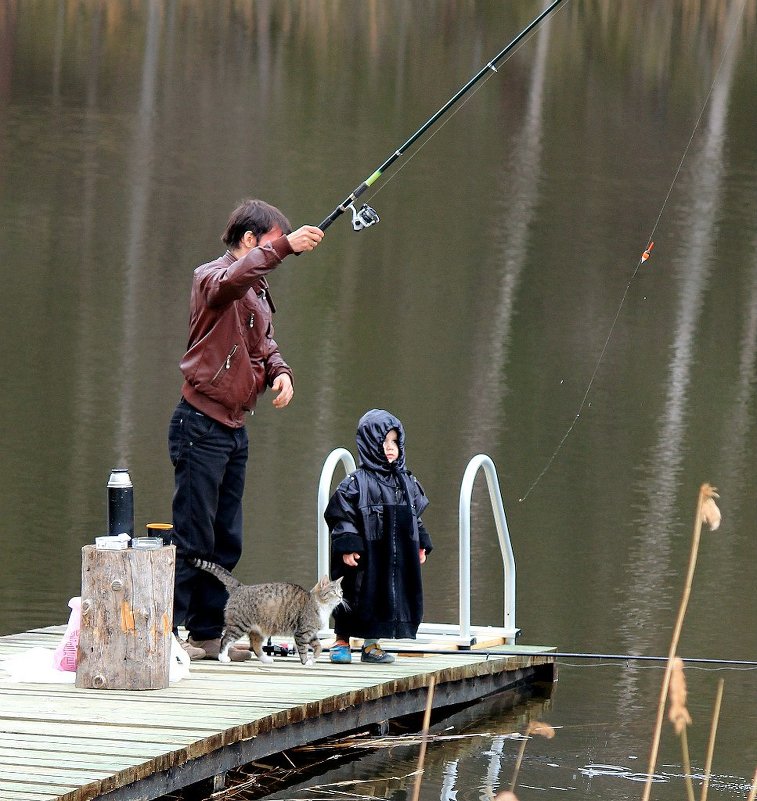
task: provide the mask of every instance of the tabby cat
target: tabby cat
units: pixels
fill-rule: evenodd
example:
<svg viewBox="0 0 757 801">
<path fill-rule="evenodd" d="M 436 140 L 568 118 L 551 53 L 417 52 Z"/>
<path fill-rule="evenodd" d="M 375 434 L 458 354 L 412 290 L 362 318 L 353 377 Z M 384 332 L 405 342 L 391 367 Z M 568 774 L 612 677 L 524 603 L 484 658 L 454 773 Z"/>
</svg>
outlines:
<svg viewBox="0 0 757 801">
<path fill-rule="evenodd" d="M 327 627 L 330 614 L 342 601 L 341 577 L 333 582 L 326 575 L 309 592 L 299 585 L 279 582 L 250 585 L 243 584 L 224 568 L 209 561 L 194 559 L 193 564 L 217 577 L 227 588 L 229 595 L 224 614 L 225 627 L 218 658 L 222 662 L 230 662 L 228 651 L 232 644 L 245 634 L 249 635 L 251 647 L 259 660 L 265 663 L 273 662 L 273 658 L 263 652 L 263 641 L 270 636 L 293 635 L 302 665 L 313 665 L 323 649 L 317 636 L 319 630 Z M 312 657 L 308 652 L 308 645 L 314 650 Z"/>
</svg>

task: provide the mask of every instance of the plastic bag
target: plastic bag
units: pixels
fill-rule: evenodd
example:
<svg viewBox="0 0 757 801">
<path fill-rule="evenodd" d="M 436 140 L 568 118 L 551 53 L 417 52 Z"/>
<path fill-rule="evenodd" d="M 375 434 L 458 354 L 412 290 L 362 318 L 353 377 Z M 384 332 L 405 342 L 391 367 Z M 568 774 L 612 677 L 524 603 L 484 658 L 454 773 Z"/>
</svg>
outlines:
<svg viewBox="0 0 757 801">
<path fill-rule="evenodd" d="M 171 641 L 171 650 L 169 666 L 169 682 L 174 682 L 179 681 L 190 676 L 190 660 L 188 655 L 181 646 L 176 636 L 172 634 Z"/>
<path fill-rule="evenodd" d="M 74 597 L 68 602 L 71 611 L 67 627 L 62 641 L 54 651 L 53 664 L 58 670 L 75 672 L 77 665 L 77 650 L 80 632 L 81 610 L 81 597 Z"/>
</svg>

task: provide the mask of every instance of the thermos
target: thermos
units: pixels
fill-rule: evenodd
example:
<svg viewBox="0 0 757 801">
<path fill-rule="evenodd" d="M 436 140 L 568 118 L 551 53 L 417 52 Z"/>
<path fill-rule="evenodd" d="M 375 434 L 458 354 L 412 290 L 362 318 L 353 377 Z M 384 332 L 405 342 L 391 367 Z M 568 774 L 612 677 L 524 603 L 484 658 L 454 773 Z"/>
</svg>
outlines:
<svg viewBox="0 0 757 801">
<path fill-rule="evenodd" d="M 133 487 L 127 468 L 114 468 L 111 472 L 107 486 L 108 534 L 113 536 L 124 533 L 134 537 L 134 510 Z"/>
</svg>

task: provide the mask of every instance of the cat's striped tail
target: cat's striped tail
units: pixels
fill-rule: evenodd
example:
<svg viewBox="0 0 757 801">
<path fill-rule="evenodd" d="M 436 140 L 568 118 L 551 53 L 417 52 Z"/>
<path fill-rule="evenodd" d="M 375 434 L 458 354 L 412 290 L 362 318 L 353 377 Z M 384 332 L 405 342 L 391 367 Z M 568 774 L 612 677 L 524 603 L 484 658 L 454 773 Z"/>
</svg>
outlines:
<svg viewBox="0 0 757 801">
<path fill-rule="evenodd" d="M 209 561 L 198 559 L 191 559 L 190 562 L 195 566 L 210 573 L 220 580 L 225 586 L 229 592 L 241 586 L 241 582 L 232 575 L 228 570 L 217 564 Z"/>
</svg>

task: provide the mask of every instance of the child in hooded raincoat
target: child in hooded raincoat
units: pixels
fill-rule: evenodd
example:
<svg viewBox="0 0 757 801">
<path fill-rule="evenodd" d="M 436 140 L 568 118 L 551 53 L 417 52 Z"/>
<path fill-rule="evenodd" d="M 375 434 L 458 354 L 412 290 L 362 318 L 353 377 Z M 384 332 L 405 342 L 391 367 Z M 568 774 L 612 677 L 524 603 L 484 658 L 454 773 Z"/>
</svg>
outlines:
<svg viewBox="0 0 757 801">
<path fill-rule="evenodd" d="M 325 518 L 331 533 L 331 579 L 343 577 L 342 586 L 346 603 L 334 611 L 336 641 L 330 650 L 330 661 L 340 663 L 351 662 L 350 637 L 364 638 L 360 661 L 375 663 L 393 663 L 394 657 L 379 646 L 379 638 L 414 638 L 423 615 L 421 567 L 433 545 L 420 517 L 429 502 L 420 484 L 405 466 L 405 433 L 401 421 L 386 410 L 374 409 L 365 413 L 358 423 L 356 439 L 360 466 L 337 486 L 325 511 Z"/>
</svg>

